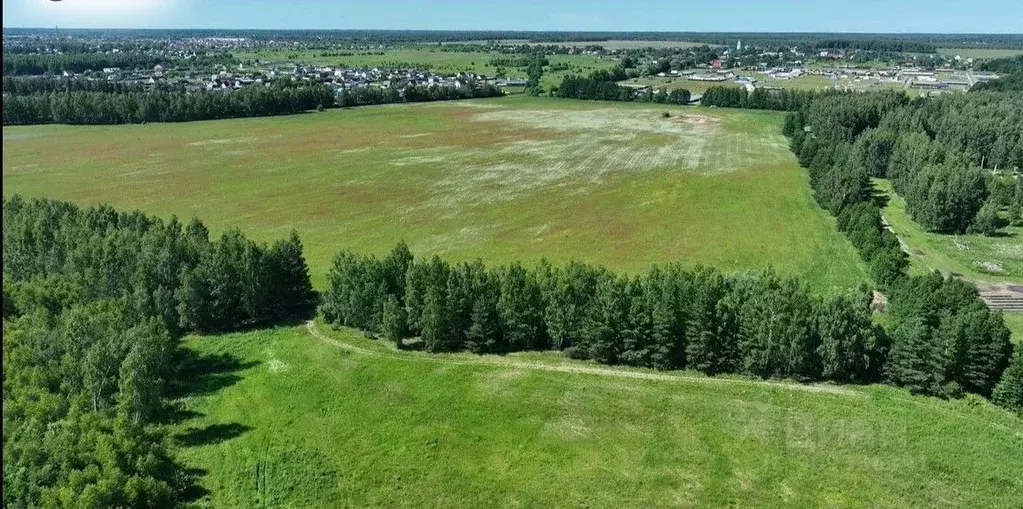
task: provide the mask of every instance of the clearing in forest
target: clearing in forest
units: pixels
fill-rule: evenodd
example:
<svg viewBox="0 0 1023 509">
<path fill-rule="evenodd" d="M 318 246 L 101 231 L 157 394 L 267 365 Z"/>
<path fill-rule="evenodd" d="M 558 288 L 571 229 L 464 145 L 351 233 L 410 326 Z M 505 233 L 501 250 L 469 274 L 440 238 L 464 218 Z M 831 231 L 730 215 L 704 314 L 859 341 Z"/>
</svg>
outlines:
<svg viewBox="0 0 1023 509">
<path fill-rule="evenodd" d="M 497 99 L 357 108 L 279 117 L 149 125 L 4 127 L 3 132 L 3 193 L 107 204 L 185 219 L 202 216 L 214 231 L 236 226 L 255 239 L 277 239 L 295 227 L 303 239 L 315 284 L 322 285 L 333 254 L 344 248 L 383 254 L 403 238 L 417 255 L 439 254 L 455 261 L 481 257 L 492 264 L 546 257 L 557 264 L 576 259 L 630 272 L 674 260 L 738 271 L 773 266 L 781 273 L 801 276 L 820 291 L 852 287 L 868 278 L 856 252 L 837 231 L 832 218 L 813 203 L 804 171 L 797 165 L 781 133 L 782 113 L 655 105 L 512 97 Z"/>
<path fill-rule="evenodd" d="M 781 382 L 726 382 L 693 374 L 670 374 L 595 366 L 544 352 L 513 354 L 505 357 L 399 352 L 349 331 L 318 330 L 330 340 L 316 339 L 304 325 L 213 337 L 193 337 L 185 340 L 200 376 L 186 380 L 183 414 L 195 416 L 179 425 L 184 464 L 205 474 L 198 480 L 207 492 L 199 504 L 215 507 L 577 507 L 964 507 L 1018 507 L 1023 499 L 1023 482 L 1014 473 L 1023 470 L 1023 421 L 976 399 L 943 401 L 888 387 L 821 386 L 821 391 L 795 390 Z M 590 371 L 619 372 L 624 376 L 602 376 Z"/>
</svg>

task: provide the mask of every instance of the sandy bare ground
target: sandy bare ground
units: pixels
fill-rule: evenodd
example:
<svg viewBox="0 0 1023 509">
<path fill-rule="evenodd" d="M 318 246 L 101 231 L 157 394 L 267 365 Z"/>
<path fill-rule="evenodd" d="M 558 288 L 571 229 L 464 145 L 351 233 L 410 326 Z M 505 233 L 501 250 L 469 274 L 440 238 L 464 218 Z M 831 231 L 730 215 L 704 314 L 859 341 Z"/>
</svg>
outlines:
<svg viewBox="0 0 1023 509">
<path fill-rule="evenodd" d="M 308 331 L 312 336 L 329 345 L 360 355 L 378 357 L 411 362 L 432 362 L 453 365 L 485 365 L 536 371 L 582 374 L 614 378 L 645 380 L 667 382 L 707 384 L 728 384 L 747 385 L 789 390 L 857 397 L 864 397 L 863 393 L 836 386 L 827 385 L 790 383 L 774 381 L 752 380 L 689 376 L 646 372 L 623 369 L 595 367 L 569 364 L 549 364 L 491 355 L 478 356 L 470 359 L 456 358 L 439 354 L 423 354 L 412 352 L 389 352 L 365 348 L 329 337 L 321 332 L 314 321 L 309 321 L 306 325 Z"/>
</svg>

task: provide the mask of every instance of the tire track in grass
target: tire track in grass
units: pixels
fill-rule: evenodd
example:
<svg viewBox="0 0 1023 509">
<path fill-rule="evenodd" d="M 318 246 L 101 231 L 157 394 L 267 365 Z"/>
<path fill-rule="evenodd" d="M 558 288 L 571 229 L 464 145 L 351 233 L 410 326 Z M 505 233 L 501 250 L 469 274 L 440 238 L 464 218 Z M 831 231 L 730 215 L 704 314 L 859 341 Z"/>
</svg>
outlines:
<svg viewBox="0 0 1023 509">
<path fill-rule="evenodd" d="M 405 352 L 390 352 L 362 347 L 330 337 L 322 333 L 313 319 L 306 323 L 306 327 L 311 336 L 326 344 L 358 355 L 410 362 L 431 362 L 452 365 L 478 365 L 510 368 L 535 371 L 595 375 L 600 377 L 698 384 L 728 384 L 758 386 L 762 387 L 859 398 L 868 397 L 865 393 L 839 386 L 803 384 L 764 380 L 736 379 L 654 373 L 622 369 L 575 365 L 564 365 L 525 361 L 492 355 L 484 355 L 469 359 L 445 357 L 440 354 Z M 1018 437 L 1023 436 L 1023 430 L 1015 430 L 1005 425 L 962 412 L 938 403 L 921 400 L 915 396 L 903 397 L 895 396 L 893 400 L 906 404 L 938 410 L 946 415 L 958 417 L 977 424 L 986 424 L 992 428 Z"/>
<path fill-rule="evenodd" d="M 858 397 L 865 397 L 864 393 L 837 386 L 801 384 L 762 380 L 753 380 L 677 375 L 662 373 L 655 373 L 622 369 L 565 364 L 553 364 L 525 361 L 490 355 L 485 355 L 472 359 L 465 359 L 446 357 L 435 354 L 416 354 L 409 352 L 387 352 L 362 347 L 343 341 L 329 337 L 320 331 L 313 320 L 306 322 L 306 327 L 310 335 L 327 344 L 356 354 L 411 362 L 420 361 L 442 363 L 454 365 L 479 365 L 514 368 L 526 370 L 593 375 L 614 378 L 706 384 L 728 384 L 747 385 L 808 392 Z"/>
</svg>

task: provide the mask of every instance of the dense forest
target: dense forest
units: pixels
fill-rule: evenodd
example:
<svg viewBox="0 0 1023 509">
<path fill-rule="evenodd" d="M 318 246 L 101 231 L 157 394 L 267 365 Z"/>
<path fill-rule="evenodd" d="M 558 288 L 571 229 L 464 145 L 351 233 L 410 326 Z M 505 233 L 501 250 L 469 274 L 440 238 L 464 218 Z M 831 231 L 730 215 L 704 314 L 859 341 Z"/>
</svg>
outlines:
<svg viewBox="0 0 1023 509">
<path fill-rule="evenodd" d="M 987 310 L 971 285 L 936 274 L 924 277 L 893 276 L 888 314 L 893 325 L 891 335 L 872 321 L 872 294 L 864 288 L 838 297 L 820 297 L 809 292 L 798 280 L 781 277 L 771 272 L 728 275 L 709 268 L 688 269 L 678 264 L 656 267 L 639 276 L 627 276 L 576 262 L 560 268 L 541 261 L 535 268 L 516 264 L 489 269 L 480 261 L 452 265 L 436 257 L 418 262 L 403 243 L 382 259 L 343 251 L 335 258 L 319 313 L 328 322 L 378 333 L 404 348 L 420 347 L 432 352 L 466 350 L 478 353 L 503 353 L 527 350 L 563 350 L 570 357 L 659 369 L 694 369 L 708 374 L 739 373 L 752 376 L 863 383 L 883 381 L 924 394 L 952 396 L 965 392 L 991 396 L 1013 352 L 1000 312 Z"/>
<path fill-rule="evenodd" d="M 40 93 L 67 92 L 93 92 L 116 93 L 142 92 L 147 89 L 142 83 L 102 80 L 75 79 L 68 77 L 34 76 L 3 76 L 3 92 L 7 95 L 28 95 Z M 184 86 L 174 86 L 164 83 L 160 83 L 156 85 L 160 90 L 171 91 L 184 91 Z"/>
<path fill-rule="evenodd" d="M 114 93 L 96 92 L 56 92 L 4 97 L 4 125 L 54 123 L 77 124 L 115 124 L 157 122 L 175 122 L 296 113 L 334 105 L 334 95 L 329 87 L 317 84 L 296 86 L 249 87 L 237 91 L 189 93 L 158 91 Z"/>
<path fill-rule="evenodd" d="M 205 226 L 196 219 L 186 225 L 104 207 L 84 209 L 64 202 L 23 199 L 17 196 L 3 201 L 3 307 L 4 333 L 3 498 L 5 507 L 172 507 L 187 487 L 188 477 L 174 459 L 174 445 L 165 422 L 171 413 L 167 398 L 171 385 L 180 382 L 178 338 L 187 331 L 214 331 L 309 314 L 315 304 L 300 241 L 295 234 L 270 246 L 252 243 L 235 229 L 212 241 Z"/>
<path fill-rule="evenodd" d="M 166 58 L 157 56 L 134 52 L 104 53 L 58 53 L 54 54 L 30 53 L 9 53 L 5 51 L 3 58 L 3 72 L 4 76 L 13 75 L 27 75 L 60 74 L 64 71 L 79 73 L 89 70 L 100 71 L 104 68 L 147 69 L 167 62 Z"/>
<path fill-rule="evenodd" d="M 963 233 L 971 230 L 994 235 L 1006 220 L 997 212 L 1006 208 L 1008 221 L 1018 221 L 1023 207 L 1023 182 L 1008 175 L 993 174 L 994 169 L 1013 170 L 1023 166 L 1023 96 L 1011 93 L 974 92 L 911 100 L 902 93 L 892 93 L 823 96 L 788 116 L 784 129 L 801 164 L 809 169 L 811 182 L 821 205 L 837 214 L 845 207 L 871 198 L 870 177 L 889 178 L 897 192 L 906 199 L 908 212 L 928 230 L 943 233 Z"/>
<path fill-rule="evenodd" d="M 616 101 L 636 101 L 683 105 L 688 104 L 690 100 L 690 91 L 683 89 L 677 89 L 667 92 L 660 90 L 655 91 L 649 88 L 644 93 L 638 93 L 632 88 L 619 85 L 616 82 L 626 79 L 625 69 L 619 66 L 610 70 L 596 70 L 586 77 L 571 75 L 565 76 L 559 86 L 553 92 L 556 97 L 589 100 Z"/>
<path fill-rule="evenodd" d="M 706 89 L 699 103 L 704 106 L 787 111 L 798 110 L 807 107 L 815 98 L 826 95 L 839 95 L 847 93 L 836 91 L 812 91 L 785 89 L 777 90 L 769 90 L 762 88 L 757 88 L 750 93 L 744 87 L 729 86 L 714 86 Z"/>
<path fill-rule="evenodd" d="M 503 92 L 497 87 L 490 85 L 474 85 L 458 87 L 450 86 L 409 86 L 402 89 L 394 87 L 383 88 L 375 87 L 355 87 L 341 90 L 338 94 L 336 104 L 341 107 L 408 102 L 417 102 L 451 100 L 502 96 Z"/>
<path fill-rule="evenodd" d="M 401 102 L 414 102 L 499 96 L 504 94 L 497 88 L 489 85 L 464 87 L 442 86 L 410 86 L 402 89 L 366 87 L 344 89 L 337 94 L 327 85 L 283 82 L 267 86 L 252 86 L 232 91 L 218 91 L 191 93 L 161 90 L 141 91 L 133 90 L 113 92 L 99 91 L 71 91 L 37 92 L 26 95 L 5 95 L 3 103 L 3 121 L 5 125 L 56 123 L 75 124 L 115 124 L 157 122 L 176 122 L 298 113 L 315 109 Z M 29 87 L 18 82 L 20 87 Z M 40 85 L 31 85 L 33 90 Z"/>
<path fill-rule="evenodd" d="M 990 72 L 994 72 L 1002 74 L 1023 73 L 1023 55 L 1018 55 L 1014 57 L 1001 58 L 981 61 L 976 66 L 976 70 Z"/>
</svg>

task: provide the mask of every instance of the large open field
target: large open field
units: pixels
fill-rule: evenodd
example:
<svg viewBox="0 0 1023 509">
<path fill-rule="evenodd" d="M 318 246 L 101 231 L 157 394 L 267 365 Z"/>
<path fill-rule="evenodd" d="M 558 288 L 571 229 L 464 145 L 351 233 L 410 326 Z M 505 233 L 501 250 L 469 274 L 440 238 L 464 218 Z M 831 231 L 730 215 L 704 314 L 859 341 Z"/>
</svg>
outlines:
<svg viewBox="0 0 1023 509">
<path fill-rule="evenodd" d="M 164 216 L 201 217 L 216 231 L 237 226 L 261 241 L 279 238 L 295 227 L 302 236 L 315 283 L 322 284 L 333 254 L 344 248 L 383 254 L 404 238 L 418 255 L 439 254 L 453 260 L 481 257 L 491 263 L 548 258 L 556 262 L 578 259 L 634 272 L 655 263 L 678 260 L 736 270 L 773 266 L 785 274 L 800 275 L 819 290 L 852 287 L 867 277 L 857 254 L 836 229 L 832 218 L 813 203 L 806 179 L 780 133 L 780 113 L 670 107 L 672 118 L 662 118 L 663 107 L 517 97 L 488 100 L 359 108 L 284 117 L 125 126 L 39 126 L 3 129 L 3 192 L 141 209 Z"/>
<path fill-rule="evenodd" d="M 643 85 L 665 90 L 686 89 L 695 94 L 701 94 L 711 87 L 735 87 L 740 86 L 733 80 L 718 82 L 690 80 L 683 76 L 672 76 L 664 77 L 653 76 L 649 77 L 632 78 L 618 83 L 625 85 Z M 830 88 L 834 85 L 833 81 L 823 76 L 813 75 L 792 79 L 777 79 L 768 77 L 764 74 L 748 72 L 739 72 L 736 76 L 755 79 L 758 87 L 763 87 L 802 90 L 822 90 Z"/>
<path fill-rule="evenodd" d="M 1023 421 L 979 401 L 939 401 L 884 387 L 795 386 L 778 382 L 730 381 L 693 375 L 617 370 L 538 354 L 480 358 L 467 354 L 437 355 L 397 352 L 350 332 L 332 332 L 320 326 L 321 339 L 302 326 L 242 334 L 190 338 L 186 343 L 209 373 L 193 379 L 182 404 L 192 418 L 180 424 L 185 465 L 204 473 L 202 506 L 226 507 L 1021 507 L 1023 496 Z"/>
<path fill-rule="evenodd" d="M 976 48 L 938 48 L 938 53 L 946 55 L 959 56 L 964 59 L 968 58 L 981 59 L 988 59 L 1012 57 L 1018 55 L 1023 54 L 1023 50 L 1015 49 L 998 49 Z"/>
</svg>

